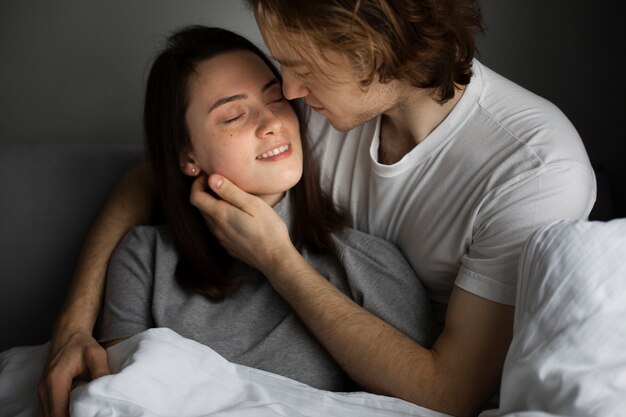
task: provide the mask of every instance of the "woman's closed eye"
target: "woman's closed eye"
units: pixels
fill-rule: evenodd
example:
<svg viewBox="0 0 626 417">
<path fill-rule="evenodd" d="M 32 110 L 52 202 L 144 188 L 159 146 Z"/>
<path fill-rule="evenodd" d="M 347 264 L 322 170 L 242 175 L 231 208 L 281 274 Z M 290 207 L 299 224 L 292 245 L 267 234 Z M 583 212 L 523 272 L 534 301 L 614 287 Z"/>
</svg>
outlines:
<svg viewBox="0 0 626 417">
<path fill-rule="evenodd" d="M 228 125 L 234 123 L 243 118 L 243 117 L 245 113 L 241 113 L 233 117 L 232 117 L 224 121 L 223 123 Z"/>
<path fill-rule="evenodd" d="M 285 97 L 281 95 L 280 96 L 273 98 L 270 102 L 270 104 L 276 103 L 280 103 L 285 102 L 287 101 Z"/>
</svg>

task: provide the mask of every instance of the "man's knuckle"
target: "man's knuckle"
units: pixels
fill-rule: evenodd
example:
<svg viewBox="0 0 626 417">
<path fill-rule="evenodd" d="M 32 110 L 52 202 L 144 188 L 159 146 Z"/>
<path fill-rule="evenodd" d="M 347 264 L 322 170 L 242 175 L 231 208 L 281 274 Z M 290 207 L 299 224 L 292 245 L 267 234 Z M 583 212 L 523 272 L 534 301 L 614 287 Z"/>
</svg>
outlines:
<svg viewBox="0 0 626 417">
<path fill-rule="evenodd" d="M 231 190 L 226 193 L 225 192 L 224 198 L 225 200 L 230 201 L 234 193 L 234 190 Z"/>
<path fill-rule="evenodd" d="M 87 360 L 91 360 L 98 359 L 101 355 L 102 357 L 103 350 L 101 346 L 95 344 L 91 344 L 87 346 L 86 346 L 84 350 L 84 355 Z"/>
</svg>

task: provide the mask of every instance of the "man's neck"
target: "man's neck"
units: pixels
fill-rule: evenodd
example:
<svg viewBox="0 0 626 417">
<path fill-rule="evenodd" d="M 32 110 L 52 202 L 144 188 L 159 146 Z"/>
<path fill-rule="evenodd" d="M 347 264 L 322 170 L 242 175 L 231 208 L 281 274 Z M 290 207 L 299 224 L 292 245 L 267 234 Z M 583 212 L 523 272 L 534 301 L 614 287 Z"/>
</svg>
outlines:
<svg viewBox="0 0 626 417">
<path fill-rule="evenodd" d="M 397 162 L 421 142 L 444 120 L 461 98 L 463 90 L 455 90 L 455 96 L 442 105 L 438 103 L 429 96 L 429 91 L 411 87 L 407 89 L 409 93 L 404 95 L 395 106 L 384 113 L 381 121 L 380 140 L 378 159 L 380 163 L 389 165 Z"/>
</svg>

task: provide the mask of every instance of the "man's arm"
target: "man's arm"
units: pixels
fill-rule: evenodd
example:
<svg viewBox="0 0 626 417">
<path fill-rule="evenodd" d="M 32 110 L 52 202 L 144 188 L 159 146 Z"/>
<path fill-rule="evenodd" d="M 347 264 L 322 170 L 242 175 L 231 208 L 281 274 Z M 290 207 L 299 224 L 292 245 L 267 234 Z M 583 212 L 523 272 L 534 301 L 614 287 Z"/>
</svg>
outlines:
<svg viewBox="0 0 626 417">
<path fill-rule="evenodd" d="M 401 398 L 429 408 L 458 416 L 473 415 L 497 390 L 512 331 L 513 307 L 489 301 L 455 287 L 449 302 L 445 327 L 432 349 L 424 348 L 353 302 L 314 270 L 291 244 L 286 228 L 270 207 L 261 201 L 240 191 L 229 181 L 220 177 L 211 176 L 212 189 L 226 201 L 215 199 L 205 192 L 202 178 L 196 181 L 192 189 L 192 202 L 205 213 L 208 225 L 231 254 L 263 272 L 273 286 L 298 314 L 307 326 L 346 372 L 358 383 L 370 391 Z M 215 179 L 219 179 L 223 182 L 216 187 Z"/>
<path fill-rule="evenodd" d="M 368 317 L 324 287 L 324 283 L 284 244 L 273 245 L 271 240 L 284 241 L 272 231 L 280 229 L 275 223 L 253 236 L 246 235 L 248 249 L 237 256 L 248 256 L 256 262 L 279 292 L 285 297 L 312 331 L 353 378 L 369 390 L 399 397 L 418 404 L 455 415 L 472 415 L 497 390 L 512 334 L 514 307 L 492 302 L 454 286 L 449 302 L 444 330 L 430 351 L 417 347 Z M 491 224 L 486 230 L 474 237 L 473 247 L 485 250 L 504 243 L 522 245 L 526 231 L 560 218 L 585 218 L 594 196 L 593 172 L 576 166 L 572 169 L 544 169 L 534 180 L 521 182 L 513 193 L 509 188 L 497 203 L 482 213 L 482 221 Z M 230 214 L 225 222 L 221 213 L 228 213 L 228 206 L 212 205 L 220 227 L 240 221 L 252 221 L 261 212 L 253 200 L 241 195 L 225 181 L 223 191 L 218 193 L 244 212 L 252 213 L 250 220 Z M 238 234 L 251 228 L 238 225 Z M 265 254 L 264 247 L 271 248 Z M 221 232 L 231 237 L 232 233 Z"/>
<path fill-rule="evenodd" d="M 69 395 L 73 379 L 84 374 L 89 374 L 92 379 L 109 373 L 106 353 L 93 337 L 92 333 L 101 305 L 108 261 L 118 242 L 132 226 L 149 221 L 154 210 L 155 191 L 151 173 L 146 163 L 128 172 L 119 182 L 92 226 L 83 246 L 65 302 L 54 328 L 49 355 L 39 386 L 40 415 L 56 417 L 68 415 Z"/>
<path fill-rule="evenodd" d="M 450 300 L 444 329 L 431 350 L 424 348 L 380 319 L 360 307 L 320 275 L 297 252 L 290 255 L 283 253 L 280 257 L 269 260 L 262 271 L 274 287 L 299 315 L 309 329 L 345 371 L 368 391 L 401 398 L 419 405 L 456 416 L 474 415 L 497 390 L 506 353 L 511 339 L 513 316 L 513 307 L 485 300 L 455 286 Z"/>
</svg>

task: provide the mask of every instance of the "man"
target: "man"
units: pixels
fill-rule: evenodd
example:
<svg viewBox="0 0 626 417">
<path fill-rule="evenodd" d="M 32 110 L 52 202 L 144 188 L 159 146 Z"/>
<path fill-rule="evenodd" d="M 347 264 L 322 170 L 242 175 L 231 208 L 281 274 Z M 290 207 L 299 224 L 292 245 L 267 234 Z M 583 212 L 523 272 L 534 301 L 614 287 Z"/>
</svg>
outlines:
<svg viewBox="0 0 626 417">
<path fill-rule="evenodd" d="M 553 105 L 490 71 L 474 59 L 474 35 L 482 30 L 480 12 L 474 1 L 328 1 L 250 0 L 265 42 L 284 73 L 283 92 L 288 99 L 303 99 L 309 106 L 312 144 L 322 170 L 322 183 L 338 205 L 352 213 L 356 228 L 386 238 L 398 245 L 421 277 L 437 310 L 441 332 L 432 348 L 423 348 L 342 296 L 304 262 L 271 209 L 218 174 L 209 176 L 208 184 L 220 199 L 206 192 L 207 182 L 196 181 L 191 200 L 204 214 L 208 225 L 233 255 L 260 269 L 337 361 L 364 388 L 457 416 L 474 415 L 497 391 L 512 329 L 517 261 L 525 240 L 538 227 L 557 218 L 586 218 L 595 200 L 595 178 L 579 136 L 564 115 Z M 103 211 L 85 247 L 86 254 L 99 253 L 97 261 L 81 262 L 53 341 L 50 364 L 40 389 L 42 404 L 51 403 L 61 414 L 71 378 L 88 370 L 93 378 L 106 372 L 105 355 L 90 335 L 97 314 L 107 256 L 126 229 L 150 213 L 149 181 L 144 168 L 128 176 Z"/>
</svg>

